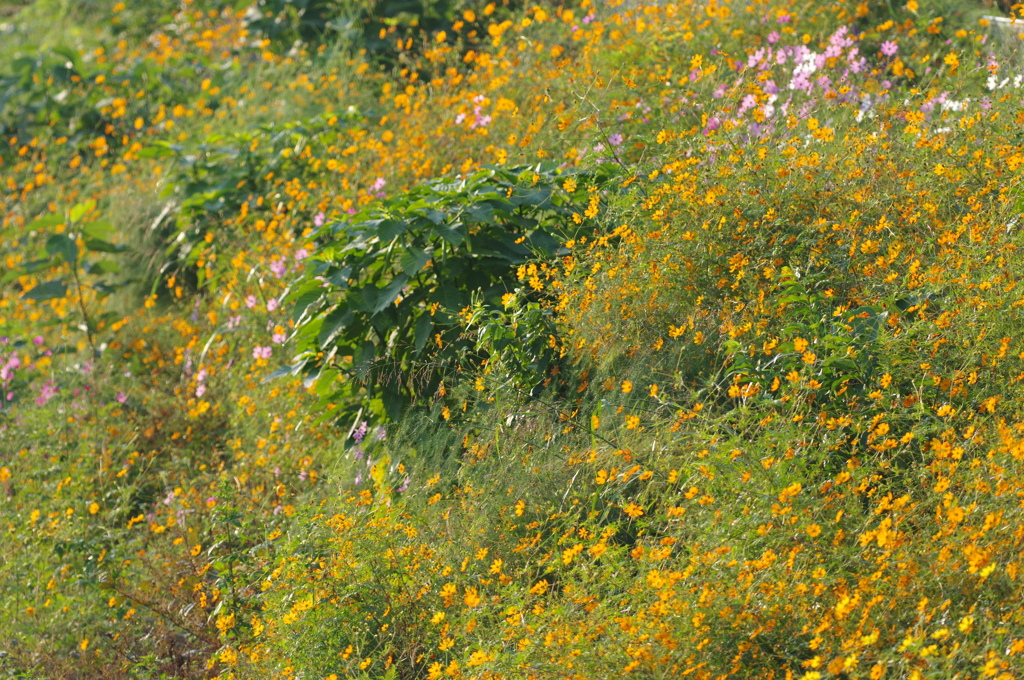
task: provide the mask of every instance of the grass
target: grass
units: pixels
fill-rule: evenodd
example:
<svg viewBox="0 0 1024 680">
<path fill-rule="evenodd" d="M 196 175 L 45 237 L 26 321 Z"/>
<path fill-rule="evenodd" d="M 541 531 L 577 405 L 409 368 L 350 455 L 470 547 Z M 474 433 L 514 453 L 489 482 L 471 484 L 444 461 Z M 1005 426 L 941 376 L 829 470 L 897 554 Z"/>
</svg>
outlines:
<svg viewBox="0 0 1024 680">
<path fill-rule="evenodd" d="M 397 44 L 389 62 L 354 42 L 294 43 L 296 12 L 285 2 L 274 32 L 249 22 L 245 9 L 198 1 L 178 6 L 60 5 L 41 1 L 11 9 L 0 59 L 0 256 L 0 525 L 5 537 L 0 563 L 0 678 L 720 678 L 1014 678 L 1020 671 L 1024 371 L 1019 335 L 1021 112 L 1015 52 L 978 21 L 995 9 L 980 3 L 580 3 L 523 7 L 467 3 L 438 31 L 406 37 L 406 16 L 380 39 Z M 502 199 L 434 184 L 490 169 L 516 168 Z M 433 378 L 403 409 L 386 407 L 378 387 Z M 527 257 L 501 258 L 541 232 L 563 235 Z M 319 325 L 348 307 L 365 317 L 358 331 Z M 519 237 L 481 228 L 496 211 Z M 489 294 L 467 274 L 487 257 Z M 548 194 L 562 203 L 506 209 Z M 431 321 L 427 337 L 395 334 Z"/>
</svg>

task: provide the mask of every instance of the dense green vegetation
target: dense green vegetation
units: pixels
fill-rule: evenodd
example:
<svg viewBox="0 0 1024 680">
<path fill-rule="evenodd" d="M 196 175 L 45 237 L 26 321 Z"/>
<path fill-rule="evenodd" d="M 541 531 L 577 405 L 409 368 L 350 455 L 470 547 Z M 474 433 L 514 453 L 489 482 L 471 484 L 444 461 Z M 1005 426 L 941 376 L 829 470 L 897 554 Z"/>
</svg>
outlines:
<svg viewBox="0 0 1024 680">
<path fill-rule="evenodd" d="M 993 17 L 1015 9 L 987 2 L 664 1 L 296 0 L 26 1 L 0 4 L 0 670 L 0 678 L 489 678 L 1016 678 L 1024 669 L 1024 348 L 1021 344 L 1023 30 Z"/>
</svg>

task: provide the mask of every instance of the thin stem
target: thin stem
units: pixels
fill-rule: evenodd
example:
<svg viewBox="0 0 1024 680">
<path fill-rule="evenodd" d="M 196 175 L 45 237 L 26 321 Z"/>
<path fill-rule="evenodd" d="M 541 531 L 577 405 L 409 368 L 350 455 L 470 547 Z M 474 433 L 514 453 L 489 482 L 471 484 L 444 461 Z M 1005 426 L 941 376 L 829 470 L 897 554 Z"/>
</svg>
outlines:
<svg viewBox="0 0 1024 680">
<path fill-rule="evenodd" d="M 71 263 L 72 274 L 76 285 L 79 309 L 83 317 L 88 342 L 93 352 L 95 358 L 98 354 L 92 330 L 92 323 L 88 313 L 84 304 L 83 288 L 80 280 L 77 259 Z"/>
</svg>

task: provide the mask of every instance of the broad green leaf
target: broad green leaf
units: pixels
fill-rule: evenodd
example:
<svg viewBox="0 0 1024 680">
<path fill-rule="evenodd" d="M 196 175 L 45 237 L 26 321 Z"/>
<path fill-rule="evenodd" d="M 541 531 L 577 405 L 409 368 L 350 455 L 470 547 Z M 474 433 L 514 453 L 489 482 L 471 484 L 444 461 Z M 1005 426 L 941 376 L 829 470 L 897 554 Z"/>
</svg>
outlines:
<svg viewBox="0 0 1024 680">
<path fill-rule="evenodd" d="M 104 241 L 110 241 L 117 231 L 112 224 L 104 220 L 95 220 L 84 225 L 80 228 L 83 236 L 94 239 Z"/>
<path fill-rule="evenodd" d="M 387 286 L 381 290 L 372 309 L 372 313 L 376 314 L 382 311 L 394 302 L 401 292 L 409 280 L 409 276 L 405 274 L 400 274 Z"/>
<path fill-rule="evenodd" d="M 388 416 L 391 420 L 396 421 L 400 419 L 404 404 L 404 399 L 401 393 L 390 386 L 386 386 L 383 391 L 382 396 L 383 403 Z M 380 464 L 385 463 L 382 460 Z"/>
<path fill-rule="evenodd" d="M 443 239 L 455 247 L 460 246 L 464 241 L 466 237 L 466 233 L 465 226 L 460 222 L 456 222 L 449 225 L 440 225 L 437 229 L 437 231 Z"/>
<path fill-rule="evenodd" d="M 353 311 L 345 306 L 339 306 L 325 317 L 316 341 L 320 347 L 326 347 L 332 343 L 336 338 L 352 320 L 353 316 Z"/>
<path fill-rule="evenodd" d="M 75 205 L 70 212 L 70 218 L 72 222 L 78 222 L 83 217 L 94 210 L 96 206 L 96 202 L 90 199 L 90 200 Z"/>
<path fill-rule="evenodd" d="M 25 229 L 29 231 L 37 231 L 49 229 L 63 223 L 65 219 L 61 216 L 56 214 L 52 214 L 40 218 L 28 224 Z"/>
<path fill-rule="evenodd" d="M 494 218 L 494 210 L 491 205 L 485 202 L 481 202 L 468 205 L 465 211 L 477 222 L 491 222 Z"/>
<path fill-rule="evenodd" d="M 325 290 L 318 283 L 314 281 L 312 286 L 300 291 L 295 300 L 292 316 L 294 321 L 299 321 L 306 312 L 309 307 L 324 297 Z"/>
<path fill-rule="evenodd" d="M 416 323 L 414 338 L 415 351 L 418 355 L 422 351 L 434 328 L 433 320 L 429 312 L 423 312 L 420 316 Z"/>
<path fill-rule="evenodd" d="M 349 266 L 345 266 L 340 269 L 329 277 L 327 280 L 333 285 L 342 290 L 347 289 L 349 284 L 348 282 L 352 272 L 352 268 Z"/>
<path fill-rule="evenodd" d="M 23 299 L 41 301 L 58 298 L 62 298 L 66 296 L 66 286 L 62 280 L 52 280 L 40 284 L 23 294 Z"/>
<path fill-rule="evenodd" d="M 386 219 L 382 220 L 374 220 L 377 222 L 376 229 L 377 234 L 381 241 L 389 241 L 395 237 L 405 232 L 408 227 L 408 223 L 401 220 Z"/>
<path fill-rule="evenodd" d="M 126 246 L 116 245 L 103 240 L 92 238 L 85 238 L 84 242 L 87 249 L 94 252 L 118 253 L 126 251 Z"/>
<path fill-rule="evenodd" d="M 89 264 L 87 271 L 90 273 L 97 271 L 104 273 L 117 273 L 121 271 L 120 265 L 115 260 L 101 260 Z"/>
<path fill-rule="evenodd" d="M 76 262 L 78 255 L 78 247 L 74 240 L 64 234 L 54 234 L 49 237 L 46 243 L 46 252 L 52 257 L 61 256 L 64 261 L 72 264 Z"/>
<path fill-rule="evenodd" d="M 175 155 L 174 152 L 166 146 L 160 145 L 152 145 L 140 150 L 137 154 L 140 158 L 145 158 L 150 159 Z"/>
<path fill-rule="evenodd" d="M 416 275 L 430 259 L 430 254 L 427 250 L 416 248 L 409 248 L 403 254 L 400 260 L 400 267 L 405 274 L 411 277 Z"/>
</svg>

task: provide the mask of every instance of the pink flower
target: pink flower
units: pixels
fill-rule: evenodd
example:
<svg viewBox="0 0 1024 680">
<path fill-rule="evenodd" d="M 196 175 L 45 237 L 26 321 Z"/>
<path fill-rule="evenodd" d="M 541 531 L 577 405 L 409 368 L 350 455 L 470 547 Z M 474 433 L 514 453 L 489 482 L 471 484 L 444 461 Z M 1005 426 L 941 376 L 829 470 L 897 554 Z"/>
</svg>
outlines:
<svg viewBox="0 0 1024 680">
<path fill-rule="evenodd" d="M 283 333 L 275 333 L 272 337 L 272 341 L 276 344 L 283 344 L 286 339 L 286 335 Z"/>
<path fill-rule="evenodd" d="M 325 222 L 325 214 L 322 212 L 318 212 L 314 217 L 313 222 L 316 227 L 321 227 Z"/>
<path fill-rule="evenodd" d="M 282 258 L 277 258 L 271 262 L 270 269 L 276 278 L 281 278 L 286 273 L 287 269 Z"/>
<path fill-rule="evenodd" d="M 380 191 L 386 185 L 386 181 L 381 177 L 377 177 L 371 187 L 371 191 L 376 192 Z"/>
<path fill-rule="evenodd" d="M 618 133 L 614 133 L 609 137 L 609 141 L 612 146 L 619 146 L 623 143 L 624 139 L 622 135 Z"/>
<path fill-rule="evenodd" d="M 253 351 L 253 357 L 258 360 L 261 359 L 266 360 L 272 357 L 272 347 L 268 346 L 256 346 Z"/>
<path fill-rule="evenodd" d="M 124 404 L 127 400 L 127 394 L 123 391 L 118 392 L 115 398 L 119 403 Z"/>
<path fill-rule="evenodd" d="M 196 398 L 201 398 L 205 394 L 207 387 L 203 384 L 199 384 L 195 390 L 195 394 Z"/>
<path fill-rule="evenodd" d="M 266 307 L 268 312 L 273 312 L 278 308 L 279 304 L 278 300 L 275 298 L 271 298 L 267 303 Z"/>
<path fill-rule="evenodd" d="M 295 252 L 294 257 L 295 261 L 301 261 L 309 256 L 309 252 L 304 248 L 300 248 L 299 250 Z"/>
<path fill-rule="evenodd" d="M 40 387 L 40 393 L 35 402 L 37 406 L 44 406 L 48 401 L 56 396 L 59 391 L 55 384 L 51 381 L 48 381 Z"/>
<path fill-rule="evenodd" d="M 881 46 L 881 50 L 882 54 L 888 57 L 892 57 L 897 53 L 898 49 L 898 45 L 893 41 L 885 41 Z"/>
<path fill-rule="evenodd" d="M 246 307 L 252 309 L 257 303 L 257 299 L 254 295 L 250 295 L 246 298 L 245 303 Z"/>
<path fill-rule="evenodd" d="M 32 341 L 34 345 L 39 346 L 41 346 L 44 342 L 44 338 L 41 336 L 35 336 Z"/>
</svg>

